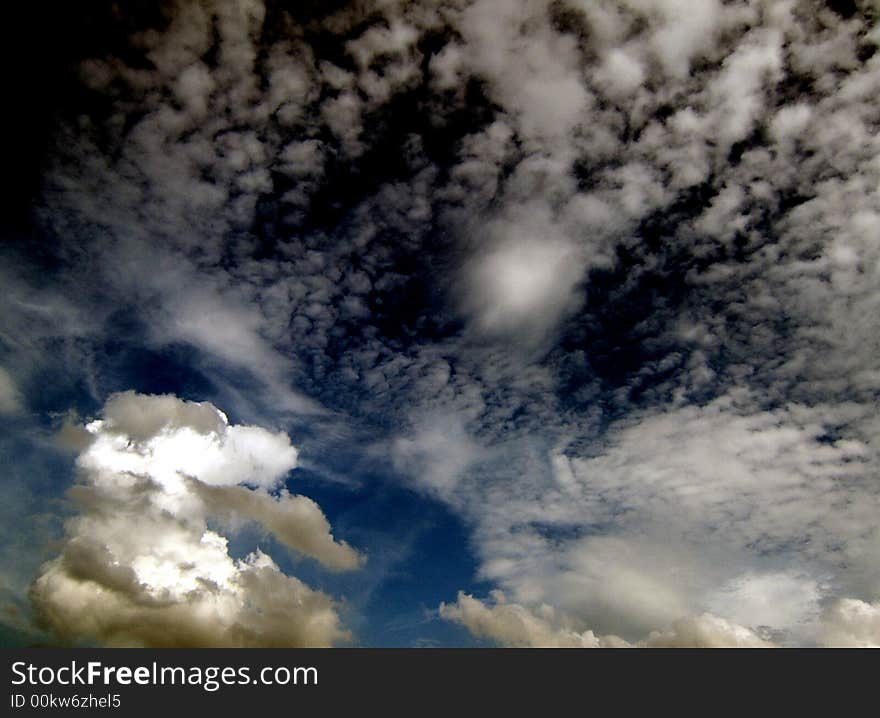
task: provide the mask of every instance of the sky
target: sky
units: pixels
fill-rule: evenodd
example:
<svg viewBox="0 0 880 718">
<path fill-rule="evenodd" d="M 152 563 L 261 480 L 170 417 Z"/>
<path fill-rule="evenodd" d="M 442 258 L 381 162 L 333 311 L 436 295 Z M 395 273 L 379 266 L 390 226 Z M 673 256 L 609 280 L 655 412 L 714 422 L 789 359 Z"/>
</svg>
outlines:
<svg viewBox="0 0 880 718">
<path fill-rule="evenodd" d="M 200 646 L 747 647 L 880 645 L 880 102 L 880 5 L 874 0 L 457 0 L 286 2 L 278 0 L 46 3 L 15 10 L 3 61 L 8 70 L 0 286 L 0 643 L 12 645 Z"/>
</svg>

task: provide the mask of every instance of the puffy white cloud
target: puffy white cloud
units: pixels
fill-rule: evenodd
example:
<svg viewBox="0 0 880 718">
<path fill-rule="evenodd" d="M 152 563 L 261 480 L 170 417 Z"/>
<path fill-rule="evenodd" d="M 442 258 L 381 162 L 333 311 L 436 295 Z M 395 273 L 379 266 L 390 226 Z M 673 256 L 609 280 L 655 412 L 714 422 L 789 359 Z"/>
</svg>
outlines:
<svg viewBox="0 0 880 718">
<path fill-rule="evenodd" d="M 775 646 L 772 642 L 762 638 L 751 630 L 710 614 L 702 615 L 679 620 L 674 623 L 670 629 L 652 633 L 643 644 L 647 647 L 656 648 L 770 648 Z"/>
<path fill-rule="evenodd" d="M 873 488 L 862 481 L 872 455 L 868 446 L 856 440 L 824 441 L 826 412 L 820 407 L 811 408 L 794 404 L 780 411 L 756 412 L 749 396 L 736 393 L 716 400 L 703 407 L 688 406 L 626 421 L 611 437 L 611 445 L 600 457 L 572 461 L 593 520 L 606 520 L 613 506 L 626 511 L 616 520 L 626 526 L 630 521 L 674 525 L 684 532 L 696 529 L 722 533 L 739 546 L 770 550 L 808 536 L 810 540 L 802 551 L 821 557 L 848 538 L 855 541 L 871 526 L 864 524 L 864 508 L 880 500 Z"/>
<path fill-rule="evenodd" d="M 210 404 L 187 402 L 170 395 L 149 396 L 126 392 L 109 398 L 102 417 L 85 426 L 92 438 L 77 460 L 80 480 L 70 491 L 79 512 L 69 522 L 60 556 L 46 563 L 30 591 L 35 610 L 45 627 L 68 640 L 95 640 L 111 645 L 186 646 L 323 646 L 347 639 L 334 600 L 281 571 L 271 558 L 259 550 L 239 560 L 229 554 L 226 537 L 207 525 L 210 518 L 257 522 L 283 543 L 333 569 L 353 569 L 363 560 L 349 545 L 334 541 L 324 514 L 312 500 L 282 492 L 277 498 L 268 494 L 296 464 L 297 453 L 285 433 L 273 433 L 259 427 L 230 425 L 224 414 Z"/>
<path fill-rule="evenodd" d="M 229 559 L 224 542 L 217 535 L 208 533 L 196 544 L 192 536 L 180 537 L 180 552 L 166 550 L 163 559 L 186 567 L 196 560 L 202 567 L 188 571 L 195 578 L 184 591 L 174 590 L 186 576 L 169 573 L 146 563 L 130 571 L 117 565 L 115 554 L 101 554 L 101 547 L 87 546 L 76 556 L 77 544 L 70 544 L 63 557 L 48 565 L 30 590 L 39 618 L 61 638 L 73 641 L 96 640 L 113 647 L 324 647 L 351 637 L 341 626 L 336 606 L 326 594 L 310 589 L 297 579 L 283 574 L 267 555 L 257 552 L 235 563 Z M 135 531 L 144 525 L 134 524 Z"/>
<path fill-rule="evenodd" d="M 570 626 L 572 621 L 545 604 L 533 609 L 508 601 L 501 591 L 493 591 L 490 602 L 486 602 L 459 591 L 456 603 L 439 605 L 439 613 L 442 618 L 464 625 L 475 637 L 486 638 L 504 647 L 556 648 L 621 648 L 638 647 L 661 648 L 769 648 L 775 645 L 749 629 L 707 613 L 677 620 L 665 630 L 652 632 L 648 637 L 636 643 L 630 643 L 614 635 L 597 636 L 592 630 L 578 631 Z"/>
<path fill-rule="evenodd" d="M 780 143 L 795 141 L 807 127 L 810 121 L 812 113 L 809 104 L 802 104 L 785 105 L 774 115 L 771 121 L 770 130 L 775 140 Z"/>
<path fill-rule="evenodd" d="M 541 340 L 570 312 L 578 306 L 576 287 L 583 275 L 584 265 L 578 249 L 539 207 L 525 207 L 507 217 L 492 222 L 484 230 L 486 235 L 465 270 L 461 289 L 463 306 L 481 333 L 511 338 L 516 342 L 533 343 Z"/>
<path fill-rule="evenodd" d="M 826 422 L 836 422 L 831 408 L 792 405 L 781 411 L 758 411 L 747 394 L 739 393 L 699 407 L 691 405 L 640 417 L 635 414 L 607 433 L 608 443 L 591 458 L 578 458 L 554 449 L 543 465 L 519 450 L 515 469 L 505 470 L 491 462 L 478 470 L 476 479 L 463 481 L 450 501 L 475 523 L 475 544 L 481 558 L 481 577 L 499 586 L 522 606 L 549 605 L 601 635 L 614 634 L 634 643 L 685 618 L 710 614 L 753 635 L 787 645 L 813 642 L 822 607 L 839 595 L 857 591 L 870 595 L 877 590 L 878 573 L 868 557 L 876 555 L 875 514 L 879 497 L 871 477 L 876 466 L 873 451 L 863 441 L 826 439 Z"/>
<path fill-rule="evenodd" d="M 649 0 L 645 3 L 638 0 L 626 0 L 625 4 L 632 10 L 650 19 L 649 41 L 654 54 L 659 59 L 667 73 L 676 78 L 687 77 L 692 61 L 712 47 L 720 29 L 723 16 L 723 5 L 716 0 L 709 0 L 695 5 L 684 0 Z"/>
<path fill-rule="evenodd" d="M 736 50 L 724 60 L 723 68 L 717 80 L 710 85 L 709 91 L 712 96 L 712 105 L 715 109 L 711 120 L 712 134 L 728 146 L 745 138 L 752 129 L 757 119 L 767 112 L 766 101 L 762 94 L 765 85 L 773 85 L 782 78 L 782 33 L 769 31 L 760 32 L 754 31 L 753 36 L 747 36 Z"/>
<path fill-rule="evenodd" d="M 737 624 L 756 627 L 771 627 L 775 632 L 802 633 L 808 632 L 820 613 L 820 601 L 829 588 L 807 575 L 799 575 L 792 572 L 768 572 L 762 573 L 745 573 L 724 584 L 711 594 L 707 605 L 712 614 L 724 616 Z"/>
</svg>

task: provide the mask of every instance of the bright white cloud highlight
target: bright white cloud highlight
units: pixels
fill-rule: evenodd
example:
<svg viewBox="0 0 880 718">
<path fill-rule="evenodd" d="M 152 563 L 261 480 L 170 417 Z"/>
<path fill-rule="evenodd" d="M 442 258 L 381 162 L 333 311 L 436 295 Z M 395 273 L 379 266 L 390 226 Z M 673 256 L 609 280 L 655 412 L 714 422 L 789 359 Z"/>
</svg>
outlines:
<svg viewBox="0 0 880 718">
<path fill-rule="evenodd" d="M 748 629 L 707 613 L 678 620 L 663 631 L 654 631 L 646 638 L 636 643 L 630 643 L 614 635 L 598 636 L 591 630 L 579 631 L 571 627 L 572 620 L 545 604 L 533 610 L 517 603 L 510 603 L 501 591 L 493 591 L 490 602 L 485 602 L 459 591 L 456 603 L 439 605 L 440 617 L 464 625 L 475 636 L 488 639 L 504 647 L 559 648 L 614 648 L 649 647 L 684 648 L 688 647 L 711 648 L 724 647 L 769 648 L 775 645 Z"/>
<path fill-rule="evenodd" d="M 347 639 L 334 600 L 282 572 L 269 556 L 259 550 L 240 560 L 229 555 L 227 538 L 207 525 L 211 516 L 256 522 L 288 546 L 334 569 L 353 569 L 362 563 L 362 557 L 344 542 L 335 542 L 326 519 L 314 501 L 282 491 L 277 497 L 268 494 L 296 464 L 297 453 L 285 433 L 273 433 L 259 427 L 230 425 L 225 415 L 210 404 L 187 402 L 172 396 L 147 396 L 126 392 L 109 398 L 102 418 L 85 426 L 92 439 L 77 461 L 81 481 L 70 492 L 80 512 L 69 521 L 61 555 L 46 564 L 31 590 L 33 605 L 45 625 L 66 640 L 97 641 L 116 646 L 326 646 Z"/>
</svg>

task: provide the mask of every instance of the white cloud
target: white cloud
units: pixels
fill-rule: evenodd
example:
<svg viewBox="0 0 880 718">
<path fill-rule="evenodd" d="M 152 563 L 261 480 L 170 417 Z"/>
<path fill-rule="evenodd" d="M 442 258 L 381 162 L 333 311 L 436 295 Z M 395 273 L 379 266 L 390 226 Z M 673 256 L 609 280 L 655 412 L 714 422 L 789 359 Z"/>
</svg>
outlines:
<svg viewBox="0 0 880 718">
<path fill-rule="evenodd" d="M 197 544 L 192 536 L 180 537 L 175 551 L 165 541 L 162 563 L 140 562 L 135 570 L 117 566 L 114 554 L 101 555 L 101 547 L 82 546 L 82 556 L 74 555 L 79 546 L 69 545 L 64 557 L 48 564 L 30 591 L 39 619 L 61 638 L 74 641 L 95 639 L 111 647 L 323 647 L 350 638 L 340 624 L 336 605 L 326 595 L 308 588 L 299 579 L 282 574 L 269 557 L 258 551 L 235 563 L 229 559 L 224 542 L 209 531 Z M 184 567 L 180 573 L 164 568 L 172 562 Z M 135 523 L 133 529 L 144 529 L 143 523 Z M 199 568 L 188 568 L 195 561 Z"/>
<path fill-rule="evenodd" d="M 777 631 L 804 632 L 820 613 L 820 601 L 827 588 L 808 576 L 797 575 L 791 572 L 744 573 L 723 585 L 707 601 L 708 610 L 717 615 L 722 615 L 740 625 L 772 627 Z"/>
<path fill-rule="evenodd" d="M 216 515 L 229 514 L 233 520 L 244 519 L 256 522 L 274 535 L 279 541 L 305 555 L 315 558 L 327 567 L 336 570 L 349 570 L 357 568 L 364 563 L 364 558 L 344 542 L 336 542 L 332 535 L 329 523 L 317 504 L 305 496 L 292 495 L 283 490 L 275 497 L 261 491 L 256 491 L 240 486 L 211 486 L 198 481 L 189 482 L 189 488 L 204 501 L 210 513 Z"/>
<path fill-rule="evenodd" d="M 323 407 L 291 386 L 290 377 L 293 362 L 264 335 L 268 322 L 255 297 L 219 289 L 217 280 L 206 280 L 184 261 L 177 261 L 167 269 L 161 281 L 151 280 L 162 289 L 164 308 L 151 322 L 152 340 L 161 345 L 183 341 L 200 348 L 210 359 L 250 370 L 278 409 L 312 415 L 324 413 Z"/>
<path fill-rule="evenodd" d="M 625 4 L 638 13 L 658 18 L 659 22 L 651 22 L 650 41 L 653 51 L 659 59 L 667 73 L 676 78 L 682 78 L 687 76 L 692 61 L 713 46 L 723 15 L 722 5 L 716 0 L 708 0 L 696 4 L 683 0 L 626 0 Z"/>
<path fill-rule="evenodd" d="M 447 499 L 454 495 L 459 481 L 468 467 L 480 458 L 483 452 L 468 434 L 462 418 L 451 414 L 419 417 L 412 431 L 393 440 L 390 449 L 393 464 L 397 470 L 409 476 L 422 488 L 436 495 Z"/>
<path fill-rule="evenodd" d="M 614 48 L 608 52 L 595 76 L 596 81 L 605 88 L 606 92 L 616 98 L 623 98 L 631 94 L 644 83 L 645 72 L 639 60 L 621 48 Z"/>
<path fill-rule="evenodd" d="M 591 100 L 578 71 L 578 54 L 574 37 L 553 32 L 543 7 L 535 2 L 505 3 L 502 9 L 497 3 L 481 0 L 468 6 L 457 21 L 465 42 L 459 58 L 469 72 L 488 79 L 490 92 L 498 98 L 515 119 L 525 138 L 553 147 L 567 142 L 567 136 L 584 121 Z"/>
<path fill-rule="evenodd" d="M 791 142 L 800 137 L 809 124 L 812 114 L 809 104 L 794 104 L 781 107 L 771 120 L 770 130 L 776 142 Z"/>
<path fill-rule="evenodd" d="M 268 494 L 296 464 L 297 453 L 286 435 L 257 427 L 229 425 L 224 414 L 210 404 L 186 402 L 172 396 L 148 396 L 127 392 L 109 398 L 102 418 L 85 426 L 93 438 L 77 460 L 81 480 L 70 492 L 80 512 L 70 520 L 60 556 L 46 563 L 30 590 L 34 608 L 43 625 L 66 640 L 95 640 L 111 645 L 184 646 L 326 646 L 350 637 L 341 625 L 336 603 L 328 596 L 281 572 L 273 560 L 259 550 L 240 560 L 229 555 L 226 537 L 207 526 L 210 517 L 255 521 L 287 545 L 335 569 L 353 569 L 363 560 L 348 544 L 335 542 L 326 519 L 314 501 L 282 492 L 276 499 Z"/>
<path fill-rule="evenodd" d="M 546 605 L 540 607 L 537 614 L 516 603 L 508 603 L 502 591 L 495 591 L 492 595 L 492 603 L 488 604 L 460 591 L 456 603 L 439 605 L 439 613 L 442 618 L 462 624 L 476 637 L 487 638 L 506 647 L 584 648 L 623 647 L 627 644 L 615 636 L 599 638 L 590 631 L 579 632 L 559 625 L 553 608 Z"/>
<path fill-rule="evenodd" d="M 772 642 L 762 638 L 751 630 L 710 614 L 702 615 L 676 621 L 669 630 L 653 632 L 644 642 L 645 646 L 653 648 L 770 648 L 775 646 Z"/>
<path fill-rule="evenodd" d="M 830 408 L 793 405 L 778 411 L 757 411 L 750 395 L 741 392 L 702 406 L 685 406 L 645 416 L 634 415 L 609 431 L 609 443 L 592 458 L 580 458 L 554 448 L 543 466 L 519 450 L 511 470 L 490 463 L 479 468 L 449 501 L 475 524 L 475 547 L 481 559 L 480 578 L 494 582 L 523 607 L 547 604 L 601 635 L 615 634 L 633 643 L 684 618 L 708 614 L 761 638 L 789 645 L 812 641 L 822 606 L 839 594 L 876 591 L 879 576 L 868 557 L 876 554 L 875 514 L 880 497 L 870 478 L 876 465 L 868 445 L 854 440 L 827 441 L 824 421 L 835 422 Z"/>
<path fill-rule="evenodd" d="M 464 625 L 475 637 L 486 638 L 504 647 L 552 648 L 622 648 L 637 647 L 660 648 L 769 648 L 775 645 L 747 628 L 729 622 L 710 613 L 679 619 L 664 631 L 654 631 L 646 638 L 636 643 L 630 643 L 614 635 L 597 636 L 592 630 L 579 631 L 571 627 L 572 621 L 545 604 L 532 610 L 520 604 L 508 602 L 502 591 L 493 591 L 490 602 L 486 602 L 459 591 L 456 603 L 439 605 L 439 613 L 442 618 Z"/>
<path fill-rule="evenodd" d="M 756 32 L 746 37 L 737 49 L 725 59 L 722 71 L 709 90 L 715 110 L 711 120 L 712 133 L 728 145 L 744 139 L 754 126 L 756 120 L 766 112 L 766 101 L 761 93 L 765 84 L 773 85 L 782 78 L 782 35 L 778 32 Z"/>
<path fill-rule="evenodd" d="M 583 275 L 584 263 L 576 246 L 567 239 L 559 226 L 537 207 L 525 207 L 489 224 L 473 257 L 463 271 L 464 276 L 461 288 L 463 306 L 481 333 L 505 337 L 527 344 L 539 342 L 570 312 L 578 306 L 576 287 Z"/>
<path fill-rule="evenodd" d="M 273 488 L 296 463 L 297 453 L 284 432 L 273 434 L 259 427 L 229 425 L 225 416 L 210 404 L 185 403 L 172 396 L 146 396 L 126 392 L 112 396 L 105 406 L 105 418 L 88 424 L 86 428 L 96 438 L 79 460 L 80 465 L 89 470 L 119 472 L 150 476 L 171 494 L 183 489 L 183 477 L 188 476 L 210 485 L 223 486 L 242 484 Z"/>
<path fill-rule="evenodd" d="M 831 647 L 869 648 L 880 648 L 880 602 L 871 603 L 856 599 L 842 599 L 833 603 L 825 612 L 820 630 L 820 639 L 824 645 Z"/>
<path fill-rule="evenodd" d="M 21 395 L 14 380 L 7 370 L 0 365 L 0 414 L 13 414 L 19 412 L 22 407 L 22 402 Z"/>
</svg>

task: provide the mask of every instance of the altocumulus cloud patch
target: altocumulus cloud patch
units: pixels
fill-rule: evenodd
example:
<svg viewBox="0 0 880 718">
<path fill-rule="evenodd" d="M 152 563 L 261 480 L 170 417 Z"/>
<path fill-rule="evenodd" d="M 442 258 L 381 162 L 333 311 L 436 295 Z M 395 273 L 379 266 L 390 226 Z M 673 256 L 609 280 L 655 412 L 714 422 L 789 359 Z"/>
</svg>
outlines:
<svg viewBox="0 0 880 718">
<path fill-rule="evenodd" d="M 148 8 L 95 7 L 70 21 L 28 90 L 52 118 L 20 132 L 29 183 L 2 248 L 0 326 L 0 454 L 9 468 L 0 505 L 10 506 L 0 570 L 10 627 L 33 631 L 33 618 L 61 637 L 119 644 L 331 644 L 368 635 L 372 643 L 544 645 L 877 645 L 880 598 L 878 510 L 880 275 L 880 64 L 877 2 L 608 0 L 315 3 L 184 1 Z M 251 531 L 273 536 L 273 555 L 238 550 Z M 457 528 L 430 528 L 441 510 Z"/>
</svg>

